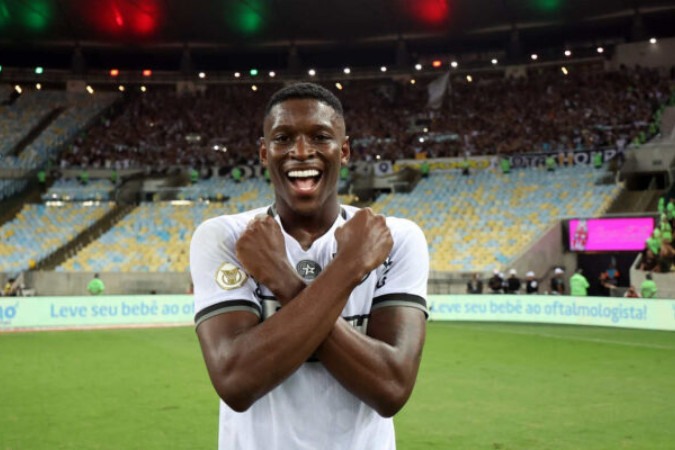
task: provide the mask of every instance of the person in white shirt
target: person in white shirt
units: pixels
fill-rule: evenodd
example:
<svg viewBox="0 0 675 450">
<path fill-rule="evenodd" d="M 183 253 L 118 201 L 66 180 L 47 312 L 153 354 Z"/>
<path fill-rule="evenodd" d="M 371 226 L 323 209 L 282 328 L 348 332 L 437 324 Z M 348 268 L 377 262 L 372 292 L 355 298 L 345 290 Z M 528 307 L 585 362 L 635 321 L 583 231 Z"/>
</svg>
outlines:
<svg viewBox="0 0 675 450">
<path fill-rule="evenodd" d="M 339 205 L 337 190 L 340 167 L 348 162 L 350 150 L 341 103 L 331 92 L 315 84 L 301 83 L 284 88 L 273 95 L 267 106 L 259 152 L 262 165 L 268 169 L 275 193 L 275 205 L 239 214 L 208 219 L 196 229 L 191 243 L 190 264 L 194 288 L 197 333 L 212 384 L 220 398 L 219 449 L 395 449 L 395 437 L 392 418 L 410 397 L 417 375 L 425 336 L 427 310 L 426 301 L 429 260 L 427 244 L 421 229 L 410 220 L 374 214 L 371 210 Z"/>
</svg>

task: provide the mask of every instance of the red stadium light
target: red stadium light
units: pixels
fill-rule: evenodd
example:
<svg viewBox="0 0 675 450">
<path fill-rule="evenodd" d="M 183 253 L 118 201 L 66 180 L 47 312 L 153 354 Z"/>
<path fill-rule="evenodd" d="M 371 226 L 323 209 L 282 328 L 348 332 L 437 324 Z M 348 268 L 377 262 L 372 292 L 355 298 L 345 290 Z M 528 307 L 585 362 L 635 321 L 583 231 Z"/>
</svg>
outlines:
<svg viewBox="0 0 675 450">
<path fill-rule="evenodd" d="M 99 0 L 95 2 L 80 2 L 85 6 L 84 16 L 96 30 L 115 36 L 140 37 L 147 37 L 153 35 L 161 26 L 166 14 L 166 7 L 161 0 Z"/>
<path fill-rule="evenodd" d="M 152 75 L 152 70 L 148 69 L 144 69 L 142 72 L 143 77 L 151 77 Z"/>
<path fill-rule="evenodd" d="M 410 0 L 408 7 L 415 18 L 421 22 L 432 25 L 439 25 L 445 22 L 449 16 L 449 4 L 448 0 Z"/>
<path fill-rule="evenodd" d="M 119 74 L 120 73 L 118 69 L 111 69 L 110 72 L 109 71 L 111 77 L 117 77 Z"/>
<path fill-rule="evenodd" d="M 438 68 L 442 66 L 442 61 L 440 60 L 435 60 L 432 62 L 432 66 L 435 68 Z"/>
</svg>

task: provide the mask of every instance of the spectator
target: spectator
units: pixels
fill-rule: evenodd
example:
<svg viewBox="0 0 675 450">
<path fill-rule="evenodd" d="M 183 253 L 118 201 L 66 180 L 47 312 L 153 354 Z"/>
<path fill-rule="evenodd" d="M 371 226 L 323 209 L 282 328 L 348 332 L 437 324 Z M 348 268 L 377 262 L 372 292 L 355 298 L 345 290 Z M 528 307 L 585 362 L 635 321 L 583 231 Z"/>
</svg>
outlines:
<svg viewBox="0 0 675 450">
<path fill-rule="evenodd" d="M 105 289 L 105 286 L 103 282 L 100 278 L 98 273 L 95 273 L 93 279 L 88 283 L 87 287 L 87 291 L 92 295 L 99 295 L 103 293 Z"/>
<path fill-rule="evenodd" d="M 479 273 L 473 273 L 471 280 L 467 284 L 467 294 L 483 294 L 483 282 L 480 278 Z"/>
<path fill-rule="evenodd" d="M 509 273 L 509 277 L 506 284 L 506 289 L 507 293 L 512 294 L 517 294 L 521 287 L 521 280 L 518 278 L 516 269 L 510 269 Z"/>
<path fill-rule="evenodd" d="M 640 291 L 642 298 L 655 298 L 657 291 L 657 287 L 655 282 L 654 282 L 652 274 L 648 273 L 645 280 L 641 283 Z"/>
<path fill-rule="evenodd" d="M 616 267 L 616 263 L 614 259 L 612 259 L 609 266 L 605 271 L 601 273 L 599 278 L 601 286 L 603 289 L 606 296 L 609 296 L 612 289 L 614 289 L 618 286 L 620 274 Z"/>
<path fill-rule="evenodd" d="M 526 273 L 526 282 L 525 280 L 526 292 L 528 294 L 537 294 L 538 292 L 538 282 L 535 278 L 535 273 L 532 271 L 530 271 Z"/>
<path fill-rule="evenodd" d="M 645 271 L 649 271 L 658 270 L 658 261 L 657 257 L 648 246 L 643 252 L 640 264 L 640 270 Z"/>
<path fill-rule="evenodd" d="M 467 157 L 465 157 L 459 164 L 460 169 L 463 176 L 469 176 L 470 174 L 470 165 L 469 161 Z"/>
<path fill-rule="evenodd" d="M 590 285 L 588 281 L 583 274 L 583 271 L 580 267 L 576 272 L 570 279 L 570 288 L 572 296 L 587 296 L 587 292 Z"/>
<path fill-rule="evenodd" d="M 500 160 L 500 166 L 503 174 L 509 174 L 511 169 L 511 163 L 508 157 L 506 156 L 502 156 Z"/>
<path fill-rule="evenodd" d="M 555 268 L 553 276 L 551 279 L 551 294 L 556 295 L 565 295 L 565 284 L 563 276 L 564 274 L 564 269 L 557 267 L 559 268 Z"/>
<path fill-rule="evenodd" d="M 16 296 L 17 294 L 17 288 L 15 285 L 15 278 L 9 278 L 6 283 L 3 289 L 3 296 L 9 297 L 12 296 Z"/>
<path fill-rule="evenodd" d="M 631 285 L 627 290 L 624 295 L 624 297 L 629 298 L 639 298 L 640 296 L 637 292 L 635 286 Z"/>
<path fill-rule="evenodd" d="M 499 294 L 503 292 L 503 285 L 504 281 L 502 276 L 500 276 L 500 272 L 496 269 L 493 271 L 493 275 L 488 281 L 488 285 L 490 289 L 493 294 Z"/>
</svg>

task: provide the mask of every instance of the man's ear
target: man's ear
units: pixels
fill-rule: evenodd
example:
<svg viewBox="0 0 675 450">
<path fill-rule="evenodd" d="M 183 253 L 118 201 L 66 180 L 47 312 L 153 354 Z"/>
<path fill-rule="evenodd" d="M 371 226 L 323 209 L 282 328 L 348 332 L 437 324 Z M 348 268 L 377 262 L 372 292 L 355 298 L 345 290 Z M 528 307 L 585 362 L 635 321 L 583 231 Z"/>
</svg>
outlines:
<svg viewBox="0 0 675 450">
<path fill-rule="evenodd" d="M 345 136 L 345 139 L 342 145 L 341 150 L 341 164 L 344 166 L 348 164 L 350 158 L 351 152 L 351 150 L 349 140 L 349 136 Z"/>
<path fill-rule="evenodd" d="M 259 139 L 259 156 L 261 164 L 263 167 L 267 167 L 267 150 L 265 144 L 264 138 L 262 137 L 260 138 Z"/>
</svg>

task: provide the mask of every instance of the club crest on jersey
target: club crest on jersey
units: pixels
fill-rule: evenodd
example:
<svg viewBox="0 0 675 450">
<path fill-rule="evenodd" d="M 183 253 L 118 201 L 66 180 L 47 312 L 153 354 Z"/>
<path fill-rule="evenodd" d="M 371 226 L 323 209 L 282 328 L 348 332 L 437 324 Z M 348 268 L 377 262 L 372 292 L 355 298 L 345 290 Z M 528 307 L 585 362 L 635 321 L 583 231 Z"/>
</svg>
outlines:
<svg viewBox="0 0 675 450">
<path fill-rule="evenodd" d="M 238 267 L 231 263 L 227 262 L 220 266 L 216 274 L 216 282 L 222 289 L 229 290 L 241 287 L 247 279 L 246 273 Z"/>
<path fill-rule="evenodd" d="M 320 265 L 314 261 L 308 260 L 301 260 L 296 266 L 296 270 L 301 277 L 306 280 L 312 280 L 316 278 L 320 273 L 322 269 Z"/>
</svg>

